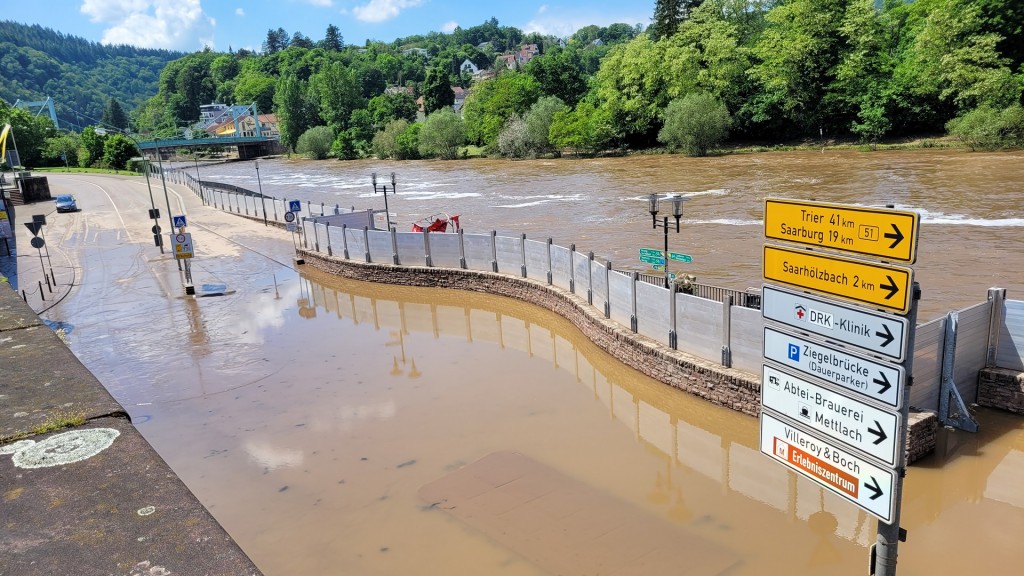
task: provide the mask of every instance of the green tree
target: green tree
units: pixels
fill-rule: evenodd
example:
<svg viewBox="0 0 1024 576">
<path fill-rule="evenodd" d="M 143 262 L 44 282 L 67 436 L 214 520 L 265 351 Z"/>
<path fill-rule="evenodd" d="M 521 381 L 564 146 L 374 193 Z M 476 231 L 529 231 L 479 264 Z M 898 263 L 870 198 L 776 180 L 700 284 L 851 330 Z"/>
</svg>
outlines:
<svg viewBox="0 0 1024 576">
<path fill-rule="evenodd" d="M 0 129 L 6 123 L 11 124 L 17 146 L 17 150 L 21 165 L 29 168 L 42 165 L 44 160 L 43 151 L 46 139 L 57 135 L 57 131 L 49 117 L 40 115 L 34 115 L 22 108 L 7 107 L 0 109 Z M 8 142 L 8 152 L 14 147 Z"/>
<path fill-rule="evenodd" d="M 269 113 L 273 108 L 275 87 L 278 82 L 273 78 L 252 74 L 242 74 L 234 88 L 234 102 L 244 105 L 256 103 L 257 111 L 261 113 Z"/>
<path fill-rule="evenodd" d="M 463 120 L 448 106 L 432 113 L 427 116 L 419 133 L 419 141 L 418 150 L 422 156 L 434 156 L 443 159 L 457 159 L 459 149 L 466 141 L 466 129 Z"/>
<path fill-rule="evenodd" d="M 419 122 L 408 125 L 402 133 L 397 136 L 395 157 L 400 160 L 407 160 L 419 158 L 419 134 L 422 126 Z"/>
<path fill-rule="evenodd" d="M 353 71 L 340 62 L 332 62 L 310 78 L 310 90 L 314 94 L 319 105 L 320 116 L 331 126 L 338 130 L 346 129 L 348 121 L 353 110 L 363 107 L 363 101 L 360 94 L 359 83 Z"/>
<path fill-rule="evenodd" d="M 332 24 L 329 24 L 326 30 L 324 39 L 321 43 L 321 47 L 330 52 L 340 52 L 344 47 L 344 43 L 343 38 L 338 27 Z"/>
<path fill-rule="evenodd" d="M 550 140 L 557 149 L 571 149 L 577 155 L 594 155 L 607 147 L 616 136 L 612 115 L 607 109 L 594 107 L 590 102 L 584 101 L 571 110 L 562 110 L 554 114 L 550 130 Z"/>
<path fill-rule="evenodd" d="M 418 108 L 416 102 L 409 93 L 383 94 L 370 99 L 367 105 L 366 109 L 371 116 L 374 123 L 378 126 L 383 126 L 394 119 L 405 119 L 410 122 L 416 122 Z"/>
<path fill-rule="evenodd" d="M 394 158 L 398 156 L 398 139 L 406 130 L 410 126 L 409 122 L 403 119 L 399 119 L 388 123 L 383 130 L 377 133 L 372 140 L 372 149 L 375 155 L 381 159 Z"/>
<path fill-rule="evenodd" d="M 108 166 L 116 170 L 121 170 L 125 169 L 129 160 L 136 155 L 137 150 L 135 144 L 126 137 L 120 134 L 112 134 L 106 140 L 104 144 L 103 162 Z"/>
<path fill-rule="evenodd" d="M 676 31 L 683 18 L 683 10 L 684 0 L 656 0 L 652 23 L 649 28 L 648 32 L 653 40 L 671 37 Z"/>
<path fill-rule="evenodd" d="M 665 123 L 658 137 L 660 141 L 673 148 L 681 148 L 688 156 L 705 156 L 711 150 L 717 147 L 726 139 L 731 123 L 731 117 L 723 102 L 706 93 L 691 93 L 681 99 L 671 101 L 665 113 Z"/>
<path fill-rule="evenodd" d="M 526 66 L 525 72 L 537 80 L 543 94 L 557 97 L 570 106 L 575 105 L 586 93 L 588 89 L 586 77 L 576 51 L 556 48 L 532 59 Z"/>
<path fill-rule="evenodd" d="M 667 75 L 664 54 L 666 44 L 661 42 L 655 43 L 645 33 L 630 42 L 613 47 L 603 61 L 595 77 L 596 97 L 612 115 L 616 126 L 620 128 L 628 141 L 637 145 L 644 146 L 653 142 L 660 124 L 661 113 L 670 100 L 666 89 L 670 81 Z"/>
<path fill-rule="evenodd" d="M 526 122 L 519 115 L 514 115 L 508 119 L 498 136 L 496 147 L 499 153 L 504 157 L 523 158 L 530 156 L 533 152 L 528 133 Z"/>
<path fill-rule="evenodd" d="M 568 108 L 566 104 L 556 96 L 544 96 L 531 106 L 524 119 L 527 142 L 531 151 L 538 154 L 556 152 L 549 139 L 550 128 L 555 114 Z"/>
<path fill-rule="evenodd" d="M 275 29 L 268 29 L 265 41 L 263 42 L 262 49 L 265 54 L 274 54 L 288 47 L 289 37 L 287 33 L 282 27 Z"/>
<path fill-rule="evenodd" d="M 83 167 L 90 167 L 95 165 L 102 161 L 104 156 L 105 144 L 106 136 L 101 136 L 95 132 L 95 127 L 89 126 L 82 131 L 80 138 L 81 142 L 81 150 L 79 154 L 79 165 Z"/>
<path fill-rule="evenodd" d="M 318 126 L 309 129 L 299 137 L 296 147 L 296 152 L 307 156 L 312 159 L 320 160 L 326 158 L 331 149 L 335 136 L 333 129 L 327 126 Z"/>
<path fill-rule="evenodd" d="M 540 96 L 540 86 L 534 78 L 525 73 L 513 72 L 506 72 L 493 79 L 478 83 L 470 93 L 463 108 L 463 116 L 467 123 L 468 137 L 471 142 L 485 145 L 492 150 L 496 143 L 498 135 L 508 118 L 513 115 L 524 115 Z"/>
<path fill-rule="evenodd" d="M 454 105 L 454 93 L 451 87 L 451 80 L 449 71 L 443 66 L 434 66 L 427 70 L 426 75 L 422 88 L 422 94 L 424 101 L 424 110 L 427 115 L 444 107 L 448 107 Z"/>
<path fill-rule="evenodd" d="M 1019 147 L 1024 145 L 1024 109 L 1018 103 L 1001 110 L 984 105 L 950 121 L 947 125 L 948 132 L 957 138 L 973 150 L 993 150 L 1009 147 Z"/>
<path fill-rule="evenodd" d="M 78 153 L 81 143 L 78 134 L 71 132 L 65 132 L 55 136 L 46 138 L 44 142 L 43 153 L 44 157 L 56 160 L 60 163 L 69 165 L 78 166 Z"/>
<path fill-rule="evenodd" d="M 212 61 L 210 68 L 211 79 L 218 85 L 235 79 L 241 71 L 241 67 L 238 59 L 234 56 L 225 54 L 219 56 Z"/>
<path fill-rule="evenodd" d="M 101 121 L 104 125 L 113 127 L 119 130 L 127 130 L 129 126 L 129 120 L 121 105 L 115 98 L 111 98 L 105 110 Z"/>
<path fill-rule="evenodd" d="M 297 144 L 299 136 L 310 128 L 319 123 L 319 117 L 316 104 L 309 93 L 307 84 L 293 75 L 287 75 L 280 80 L 274 96 L 275 109 L 277 113 L 282 142 L 294 150 Z"/>
</svg>

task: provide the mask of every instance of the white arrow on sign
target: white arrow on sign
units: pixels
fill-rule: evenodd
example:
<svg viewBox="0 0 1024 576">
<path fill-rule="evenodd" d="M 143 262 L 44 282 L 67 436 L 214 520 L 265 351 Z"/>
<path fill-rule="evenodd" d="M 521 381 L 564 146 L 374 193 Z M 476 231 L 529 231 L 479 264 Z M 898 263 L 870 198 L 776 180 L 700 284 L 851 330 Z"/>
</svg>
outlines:
<svg viewBox="0 0 1024 576">
<path fill-rule="evenodd" d="M 768 365 L 763 365 L 762 405 L 779 413 L 817 433 L 821 433 L 850 447 L 860 451 L 892 467 L 896 465 L 897 452 L 896 448 L 901 419 L 898 413 L 888 412 L 791 375 Z"/>
<path fill-rule="evenodd" d="M 903 366 L 889 364 L 834 348 L 828 345 L 765 326 L 764 331 L 764 357 L 781 365 L 848 390 L 898 409 L 902 408 L 905 370 Z"/>
<path fill-rule="evenodd" d="M 762 411 L 760 422 L 760 452 L 846 499 L 888 524 L 892 524 L 894 516 L 893 496 L 896 490 L 896 476 L 894 471 L 881 468 L 864 459 L 838 448 L 831 446 L 798 428 L 784 422 L 766 411 Z"/>
<path fill-rule="evenodd" d="M 888 357 L 900 362 L 905 359 L 908 330 L 908 318 L 871 311 L 853 306 L 849 306 L 770 285 L 763 285 L 761 312 L 765 319 L 776 321 L 801 331 L 812 333 Z"/>
</svg>

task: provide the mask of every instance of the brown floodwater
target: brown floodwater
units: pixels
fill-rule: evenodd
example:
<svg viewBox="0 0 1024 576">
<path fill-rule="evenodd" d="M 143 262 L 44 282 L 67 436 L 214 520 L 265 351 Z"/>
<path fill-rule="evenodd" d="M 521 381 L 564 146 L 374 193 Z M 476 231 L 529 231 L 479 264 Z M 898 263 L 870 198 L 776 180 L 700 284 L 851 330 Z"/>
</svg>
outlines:
<svg viewBox="0 0 1024 576">
<path fill-rule="evenodd" d="M 757 420 L 708 404 L 630 370 L 587 341 L 566 320 L 527 304 L 482 294 L 376 285 L 290 269 L 288 234 L 202 207 L 194 196 L 182 193 L 197 246 L 195 284 L 224 283 L 224 295 L 182 299 L 174 263 L 146 246 L 148 223 L 126 219 L 134 238 L 124 238 L 122 221 L 103 215 L 103 206 L 144 197 L 145 186 L 121 190 L 115 178 L 91 177 L 109 196 L 68 177 L 53 176 L 50 188 L 74 187 L 85 210 L 53 224 L 71 223 L 61 242 L 50 240 L 56 263 L 66 256 L 80 271 L 80 287 L 44 315 L 71 328 L 70 346 L 129 412 L 138 428 L 266 574 L 394 574 L 864 574 L 877 520 L 759 454 Z M 691 242 L 698 276 L 709 283 L 737 287 L 758 284 L 761 200 L 768 194 L 926 210 L 918 269 L 924 289 L 958 304 L 980 301 L 989 285 L 1002 285 L 1019 299 L 1022 221 L 1017 210 L 1020 155 L 923 154 L 772 154 L 712 159 L 713 170 L 697 161 L 664 156 L 588 161 L 400 163 L 398 203 L 416 207 L 407 220 L 443 209 L 464 214 L 470 231 L 494 228 L 576 243 L 624 263 L 640 244 L 656 244 L 641 197 L 651 188 L 692 193 L 681 241 Z M 1012 573 L 1024 560 L 1017 541 L 1024 532 L 1024 418 L 979 408 L 980 433 L 942 432 L 937 452 L 911 467 L 906 478 L 902 522 L 910 537 L 900 548 L 900 574 Z M 382 163 L 261 162 L 263 190 L 281 197 L 287 172 L 314 193 L 372 208 L 367 173 L 392 169 Z M 959 177 L 975 182 L 978 207 L 950 198 L 933 203 L 918 183 L 943 170 L 946 196 L 956 187 L 950 165 L 961 165 Z M 245 164 L 203 167 L 205 180 L 244 181 Z M 415 198 L 401 188 L 425 190 L 428 174 L 436 174 L 438 195 L 465 191 L 466 197 Z M 917 192 L 879 200 L 878 182 L 892 179 Z M 962 263 L 931 279 L 923 271 L 942 257 Z M 860 167 L 830 170 L 854 159 Z M 994 256 L 980 249 L 988 237 Z"/>
</svg>

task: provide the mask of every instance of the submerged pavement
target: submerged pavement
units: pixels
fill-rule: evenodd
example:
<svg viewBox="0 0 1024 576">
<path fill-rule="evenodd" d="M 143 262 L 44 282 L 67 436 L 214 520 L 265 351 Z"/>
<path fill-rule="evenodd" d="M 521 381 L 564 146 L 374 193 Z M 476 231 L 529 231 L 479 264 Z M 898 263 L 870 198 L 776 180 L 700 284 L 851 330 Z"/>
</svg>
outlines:
<svg viewBox="0 0 1024 576">
<path fill-rule="evenodd" d="M 0 522 L 0 575 L 101 574 L 105 575 L 202 574 L 255 575 L 260 571 L 137 430 L 124 409 L 62 341 L 62 336 L 45 324 L 23 299 L 21 290 L 32 293 L 39 306 L 60 301 L 76 284 L 62 279 L 48 287 L 39 274 L 18 275 L 18 266 L 38 256 L 28 242 L 10 243 L 11 255 L 0 250 L 0 274 L 7 279 L 0 283 L 0 483 L 3 513 Z M 17 228 L 36 211 L 50 209 L 49 205 L 18 206 Z"/>
</svg>

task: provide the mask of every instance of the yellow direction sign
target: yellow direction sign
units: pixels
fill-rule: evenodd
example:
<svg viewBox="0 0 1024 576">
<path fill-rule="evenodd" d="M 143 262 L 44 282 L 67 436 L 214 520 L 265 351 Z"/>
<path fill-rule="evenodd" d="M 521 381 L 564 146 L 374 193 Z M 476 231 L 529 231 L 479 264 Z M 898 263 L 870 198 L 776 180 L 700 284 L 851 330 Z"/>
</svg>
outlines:
<svg viewBox="0 0 1024 576">
<path fill-rule="evenodd" d="M 904 313 L 909 310 L 913 271 L 909 268 L 870 262 L 816 252 L 764 245 L 763 274 L 765 279 L 876 307 Z"/>
<path fill-rule="evenodd" d="M 764 220 L 765 236 L 771 239 L 875 257 L 887 260 L 910 263 L 916 261 L 919 215 L 915 212 L 856 207 L 835 204 L 776 199 L 766 199 Z"/>
</svg>

